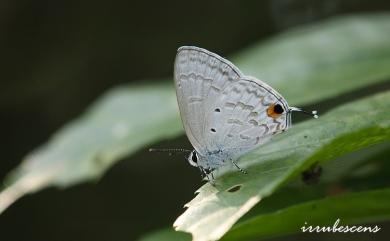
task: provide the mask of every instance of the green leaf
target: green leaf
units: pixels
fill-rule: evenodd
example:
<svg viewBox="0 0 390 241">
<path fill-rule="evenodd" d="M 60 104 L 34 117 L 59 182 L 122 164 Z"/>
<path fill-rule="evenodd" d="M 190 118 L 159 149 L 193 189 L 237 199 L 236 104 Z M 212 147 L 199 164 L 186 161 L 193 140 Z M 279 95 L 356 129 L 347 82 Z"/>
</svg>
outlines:
<svg viewBox="0 0 390 241">
<path fill-rule="evenodd" d="M 198 194 L 191 202 L 186 205 L 187 209 L 174 223 L 178 230 L 192 233 L 194 241 L 207 240 L 216 240 L 222 237 L 232 226 L 235 222 L 263 198 L 268 196 L 284 183 L 301 172 L 315 162 L 324 162 L 354 151 L 376 144 L 390 140 L 390 104 L 390 91 L 372 97 L 350 103 L 331 111 L 317 120 L 308 121 L 297 125 L 286 133 L 275 137 L 273 141 L 241 158 L 241 166 L 248 170 L 248 176 L 230 172 L 217 179 L 216 187 L 207 183 L 198 190 Z"/>
<path fill-rule="evenodd" d="M 305 202 L 315 202 L 319 200 L 327 200 L 325 197 L 329 196 L 329 192 L 336 181 L 336 186 L 342 190 L 350 192 L 362 191 L 362 183 L 365 190 L 371 190 L 387 186 L 389 165 L 388 158 L 390 153 L 389 142 L 363 149 L 321 165 L 325 171 L 321 176 L 319 185 L 306 185 L 298 178 L 291 183 L 278 190 L 270 196 L 264 199 L 242 218 L 232 228 L 226 235 L 222 237 L 222 240 L 229 239 L 235 240 L 235 237 L 239 235 L 238 233 L 242 232 L 241 224 L 246 227 L 246 223 L 250 224 L 259 217 L 270 214 L 276 216 L 283 213 L 278 211 L 282 209 L 287 209 L 291 206 L 300 205 Z M 171 227 L 151 232 L 143 236 L 139 241 L 162 241 L 169 240 L 173 237 L 177 237 L 178 240 L 191 240 L 191 237 L 182 232 L 175 232 Z M 354 172 L 359 171 L 359 167 L 356 171 L 356 165 L 344 165 L 349 161 L 354 161 L 357 157 L 360 163 L 364 163 L 363 167 L 368 164 L 375 164 L 376 167 L 374 173 L 369 173 L 370 176 L 364 175 L 355 176 Z M 340 182 L 340 173 L 336 171 L 336 175 L 331 174 L 335 171 L 336 166 L 344 172 L 349 171 L 352 175 L 344 177 L 344 181 Z M 274 227 L 272 227 L 274 234 L 281 235 L 287 234 L 283 225 L 278 225 L 280 232 Z M 371 221 L 379 221 L 377 213 L 372 213 Z M 257 226 L 257 229 L 261 229 L 261 233 L 267 233 L 270 231 L 264 230 L 263 226 Z M 358 208 L 365 209 L 370 207 L 362 203 Z M 357 223 L 362 223 L 366 220 L 360 219 L 357 215 Z M 248 237 L 249 240 L 257 240 L 261 237 L 252 238 Z M 287 221 L 298 223 L 295 218 Z M 286 222 L 286 219 L 280 217 L 281 222 Z M 385 182 L 377 181 L 382 178 Z M 379 150 L 379 154 L 373 154 Z M 297 228 L 294 232 L 300 232 Z M 229 235 L 232 231 L 235 235 Z M 245 233 L 243 233 L 243 241 L 244 240 Z M 363 192 L 358 195 L 363 196 Z M 349 158 L 348 161 L 343 158 Z M 352 210 L 357 207 L 351 207 Z M 350 193 L 345 194 L 350 196 Z M 343 223 L 345 221 L 343 216 Z M 307 217 L 310 217 L 308 213 Z"/>
<path fill-rule="evenodd" d="M 361 176 L 362 177 L 370 175 L 377 172 L 379 168 L 383 165 L 384 160 L 386 160 L 385 155 L 387 157 L 390 153 L 390 142 L 385 142 L 385 143 L 361 150 L 361 151 L 354 152 L 331 161 L 324 166 L 324 172 L 321 176 L 321 183 L 331 182 L 335 182 L 351 177 L 355 176 L 357 177 Z"/>
<path fill-rule="evenodd" d="M 98 178 L 119 159 L 142 148 L 145 144 L 182 133 L 181 125 L 176 107 L 173 84 L 153 86 L 133 86 L 118 87 L 107 94 L 85 114 L 57 132 L 46 144 L 27 156 L 22 163 L 8 178 L 7 186 L 0 195 L 0 213 L 17 199 L 25 194 L 34 192 L 49 186 L 65 187 L 77 183 Z M 371 15 L 373 16 L 350 17 L 302 27 L 280 35 L 262 44 L 257 45 L 237 55 L 235 62 L 244 72 L 261 78 L 281 92 L 291 104 L 307 104 L 311 101 L 319 101 L 352 90 L 388 79 L 390 75 L 390 41 L 386 41 L 390 36 L 390 15 Z"/>
<path fill-rule="evenodd" d="M 220 240 L 222 241 L 259 240 L 267 238 L 301 232 L 301 228 L 307 222 L 306 228 L 312 224 L 313 227 L 319 225 L 332 227 L 335 221 L 340 217 L 340 225 L 351 224 L 359 224 L 373 222 L 377 222 L 390 219 L 390 207 L 388 204 L 390 200 L 390 189 L 383 189 L 379 190 L 350 193 L 336 196 L 313 200 L 293 205 L 288 206 L 282 209 L 260 214 L 236 225 Z M 138 241 L 149 241 L 192 240 L 182 232 L 176 232 L 171 229 L 165 229 L 156 231 L 144 236 Z M 283 198 L 291 198 L 292 193 L 288 192 L 289 197 Z M 362 225 L 366 227 L 371 225 Z"/>
<path fill-rule="evenodd" d="M 9 186 L 0 193 L 0 212 L 24 194 L 33 192 L 47 186 L 52 185 L 63 187 L 80 182 L 98 178 L 117 160 L 137 150 L 146 144 L 158 139 L 171 137 L 181 133 L 182 129 L 178 113 L 175 95 L 173 89 L 167 85 L 158 85 L 156 86 L 125 86 L 114 89 L 106 94 L 81 117 L 63 128 L 51 138 L 48 143 L 26 157 L 18 169 L 11 174 L 9 181 Z M 160 107 L 163 103 L 164 108 Z"/>
<path fill-rule="evenodd" d="M 388 13 L 383 15 L 351 16 L 338 18 L 304 27 L 278 35 L 265 43 L 259 43 L 240 52 L 233 58 L 233 62 L 237 64 L 244 73 L 260 78 L 279 91 L 293 105 L 299 105 L 330 98 L 350 90 L 357 89 L 369 84 L 389 79 L 390 67 L 390 19 Z"/>
<path fill-rule="evenodd" d="M 388 157 L 390 153 L 389 142 L 384 143 L 372 146 L 332 160 L 326 163 L 321 164 L 323 171 L 316 185 L 308 185 L 303 182 L 300 175 L 286 185 L 279 189 L 270 196 L 264 199 L 244 216 L 239 221 L 234 227 L 251 218 L 267 213 L 275 212 L 280 209 L 300 203 L 323 198 L 327 196 L 348 192 L 353 192 L 379 189 L 388 186 L 388 172 L 390 169 L 390 165 L 388 165 Z M 334 169 L 337 167 L 346 173 L 341 180 L 339 171 Z M 358 165 L 348 165 L 348 162 L 354 162 L 358 157 Z M 368 172 L 363 170 L 363 173 L 361 169 L 368 169 Z M 373 151 L 377 151 L 375 155 Z M 336 175 L 332 174 L 336 171 Z M 359 175 L 355 175 L 358 171 Z"/>
<path fill-rule="evenodd" d="M 351 193 L 307 202 L 285 208 L 272 213 L 263 214 L 246 221 L 236 226 L 221 239 L 225 241 L 254 240 L 258 240 L 269 237 L 301 232 L 301 227 L 316 226 L 327 226 L 332 227 L 337 219 L 341 219 L 338 227 L 348 224 L 358 224 L 376 221 L 390 220 L 390 189 Z M 361 225 L 368 227 L 369 225 Z"/>
</svg>

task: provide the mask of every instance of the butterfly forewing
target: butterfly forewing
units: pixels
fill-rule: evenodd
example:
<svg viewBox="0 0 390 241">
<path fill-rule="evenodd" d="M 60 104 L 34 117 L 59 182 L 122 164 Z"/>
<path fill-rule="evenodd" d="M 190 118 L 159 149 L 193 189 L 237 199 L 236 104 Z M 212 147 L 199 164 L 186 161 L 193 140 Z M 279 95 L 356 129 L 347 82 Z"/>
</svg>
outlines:
<svg viewBox="0 0 390 241">
<path fill-rule="evenodd" d="M 207 151 L 207 144 L 210 141 L 205 138 L 206 128 L 205 123 L 213 110 L 210 108 L 221 95 L 222 90 L 232 83 L 237 82 L 242 75 L 238 69 L 228 61 L 215 54 L 203 49 L 195 47 L 181 47 L 178 51 L 175 62 L 175 69 L 174 74 L 178 101 L 181 116 L 186 133 L 191 143 L 199 153 L 203 153 Z"/>
</svg>

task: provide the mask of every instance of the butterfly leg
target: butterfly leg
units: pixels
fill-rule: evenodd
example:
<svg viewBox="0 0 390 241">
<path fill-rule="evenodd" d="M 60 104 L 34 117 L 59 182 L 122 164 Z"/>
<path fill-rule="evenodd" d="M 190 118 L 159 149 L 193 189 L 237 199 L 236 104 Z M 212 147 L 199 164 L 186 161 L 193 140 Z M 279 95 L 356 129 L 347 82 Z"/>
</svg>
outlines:
<svg viewBox="0 0 390 241">
<path fill-rule="evenodd" d="M 201 176 L 203 180 L 206 176 L 208 182 L 213 186 L 215 186 L 214 177 L 213 173 L 208 169 L 204 169 L 203 167 L 199 166 L 198 166 L 201 173 Z M 210 177 L 211 175 L 211 179 Z"/>
<path fill-rule="evenodd" d="M 212 186 L 217 186 L 215 185 L 214 176 L 212 172 L 208 173 L 205 171 L 204 170 L 204 175 L 205 175 L 208 181 Z M 211 179 L 210 177 L 211 175 Z"/>
<path fill-rule="evenodd" d="M 212 173 L 211 172 L 211 177 L 210 179 L 208 175 L 207 174 L 208 181 L 211 185 L 215 187 L 216 185 L 214 177 Z"/>
<path fill-rule="evenodd" d="M 233 160 L 231 160 L 232 164 L 234 164 L 237 169 L 241 172 L 245 174 L 247 174 L 247 171 L 246 171 L 238 166 L 236 162 Z"/>
<path fill-rule="evenodd" d="M 200 172 L 202 180 L 204 179 L 206 175 L 204 169 L 200 166 L 198 166 L 198 168 Z"/>
<path fill-rule="evenodd" d="M 200 167 L 202 172 L 203 172 L 203 175 L 206 176 L 206 177 L 208 181 L 212 186 L 216 186 L 215 183 L 215 179 L 213 173 L 214 169 L 206 168 L 208 169 L 206 169 L 202 167 Z"/>
</svg>

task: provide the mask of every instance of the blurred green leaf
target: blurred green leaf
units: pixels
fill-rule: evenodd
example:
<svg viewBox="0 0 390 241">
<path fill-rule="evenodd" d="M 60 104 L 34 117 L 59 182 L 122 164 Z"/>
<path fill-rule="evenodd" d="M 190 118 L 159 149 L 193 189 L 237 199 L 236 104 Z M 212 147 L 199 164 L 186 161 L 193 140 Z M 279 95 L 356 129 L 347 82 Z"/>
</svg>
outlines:
<svg viewBox="0 0 390 241">
<path fill-rule="evenodd" d="M 337 18 L 303 27 L 280 34 L 264 43 L 256 44 L 237 54 L 233 60 L 245 74 L 255 76 L 265 81 L 280 92 L 292 106 L 315 102 L 342 94 L 347 91 L 360 88 L 364 86 L 389 79 L 390 67 L 390 14 L 385 14 L 380 15 L 350 16 Z"/>
<path fill-rule="evenodd" d="M 353 192 L 377 189 L 389 186 L 389 182 L 387 179 L 387 174 L 390 168 L 387 164 L 387 160 L 390 153 L 390 149 L 384 150 L 384 147 L 389 147 L 389 142 L 384 143 L 365 148 L 355 152 L 352 154 L 360 154 L 364 160 L 358 159 L 363 168 L 367 165 L 374 165 L 376 168 L 367 175 L 361 175 L 357 177 L 353 173 L 359 170 L 359 165 L 345 165 L 348 161 L 343 159 L 349 157 L 349 161 L 355 161 L 356 155 L 346 155 L 321 164 L 323 172 L 319 178 L 319 182 L 314 185 L 309 185 L 303 182 L 301 175 L 296 176 L 294 179 L 263 200 L 240 219 L 237 225 L 255 216 L 269 212 L 274 212 L 280 209 L 303 202 L 324 198 L 329 195 L 339 194 L 345 192 Z M 345 175 L 341 180 L 339 174 L 332 175 L 336 166 L 344 172 L 349 171 L 349 175 Z M 339 165 L 334 162 L 341 162 Z M 374 150 L 378 153 L 373 154 Z M 386 177 L 386 180 L 380 180 Z M 370 153 L 367 156 L 366 152 Z"/>
<path fill-rule="evenodd" d="M 178 230 L 192 233 L 194 240 L 216 240 L 222 237 L 238 219 L 242 216 L 263 198 L 268 196 L 289 179 L 295 176 L 316 162 L 324 162 L 365 147 L 384 142 L 390 140 L 390 104 L 390 91 L 372 97 L 350 103 L 331 111 L 317 120 L 308 121 L 297 125 L 285 134 L 276 136 L 273 141 L 241 158 L 241 166 L 248 170 L 249 175 L 240 175 L 231 172 L 218 178 L 215 186 L 207 184 L 198 189 L 198 195 L 187 205 L 188 209 L 177 219 L 174 225 Z M 241 187 L 236 191 L 232 191 L 237 185 Z"/>
<path fill-rule="evenodd" d="M 382 168 L 384 157 L 389 155 L 390 145 L 389 141 L 379 145 L 378 145 L 345 155 L 330 162 L 323 166 L 324 171 L 320 178 L 322 183 L 339 181 L 350 177 L 359 175 L 363 177 L 372 174 L 372 171 L 376 173 L 378 168 Z M 364 173 L 363 174 L 362 169 L 365 169 Z"/>
<path fill-rule="evenodd" d="M 389 220 L 390 218 L 390 189 L 379 190 L 353 193 L 351 193 L 303 203 L 285 208 L 272 213 L 263 214 L 246 221 L 236 226 L 224 236 L 221 240 L 227 241 L 252 240 L 258 240 L 269 237 L 301 232 L 301 227 L 316 226 L 327 226 L 332 227 L 336 220 L 340 219 L 339 226 L 345 226 L 345 224 L 358 224 L 376 221 Z M 362 225 L 366 227 L 371 225 Z"/>
<path fill-rule="evenodd" d="M 0 194 L 0 212 L 24 194 L 34 192 L 49 186 L 65 187 L 80 182 L 98 178 L 112 165 L 121 158 L 138 150 L 148 143 L 176 135 L 182 131 L 174 97 L 173 84 L 140 87 L 124 86 L 111 91 L 101 99 L 84 115 L 63 128 L 50 139 L 48 143 L 27 156 L 10 176 L 5 189 Z M 310 101 L 318 101 L 377 82 L 390 78 L 390 51 L 389 32 L 390 15 L 379 15 L 377 16 L 349 17 L 303 27 L 278 36 L 261 45 L 255 46 L 237 55 L 237 64 L 245 73 L 257 76 L 278 89 L 292 103 L 309 104 Z"/>
<path fill-rule="evenodd" d="M 155 86 L 125 86 L 111 90 L 96 103 L 81 117 L 63 128 L 51 138 L 48 143 L 26 157 L 22 164 L 10 175 L 9 184 L 0 194 L 0 212 L 21 196 L 35 191 L 47 186 L 52 185 L 63 187 L 83 181 L 99 178 L 115 161 L 137 150 L 146 144 L 158 139 L 172 137 L 183 131 L 178 114 L 176 100 L 173 89 L 167 85 L 157 85 Z"/>
</svg>

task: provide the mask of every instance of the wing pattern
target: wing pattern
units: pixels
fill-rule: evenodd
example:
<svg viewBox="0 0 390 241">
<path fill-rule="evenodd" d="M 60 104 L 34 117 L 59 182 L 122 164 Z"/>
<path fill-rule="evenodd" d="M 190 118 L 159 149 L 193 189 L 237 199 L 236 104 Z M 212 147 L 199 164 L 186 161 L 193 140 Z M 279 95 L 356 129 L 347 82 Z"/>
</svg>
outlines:
<svg viewBox="0 0 390 241">
<path fill-rule="evenodd" d="M 229 85 L 222 91 L 222 94 L 210 109 L 217 109 L 220 111 L 215 111 L 210 115 L 206 124 L 206 130 L 205 135 L 208 142 L 208 150 L 212 152 L 222 150 L 232 157 L 241 155 L 246 152 L 263 144 L 275 134 L 281 132 L 287 128 L 287 116 L 283 115 L 275 119 L 267 115 L 267 110 L 270 105 L 280 104 L 283 108 L 287 109 L 284 99 L 279 95 L 264 85 L 257 79 L 250 77 L 243 77 L 238 81 Z"/>
<path fill-rule="evenodd" d="M 184 127 L 191 143 L 197 152 L 205 156 L 223 151 L 223 156 L 235 158 L 267 141 L 271 136 L 288 128 L 288 120 L 289 116 L 285 113 L 277 118 L 272 118 L 267 115 L 267 108 L 273 104 L 279 104 L 287 111 L 289 106 L 282 96 L 269 86 L 256 78 L 245 76 L 230 62 L 215 54 L 203 49 L 195 47 L 181 47 L 178 51 L 175 63 L 175 82 L 179 107 Z"/>
</svg>

